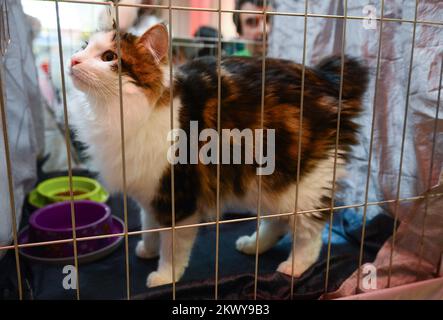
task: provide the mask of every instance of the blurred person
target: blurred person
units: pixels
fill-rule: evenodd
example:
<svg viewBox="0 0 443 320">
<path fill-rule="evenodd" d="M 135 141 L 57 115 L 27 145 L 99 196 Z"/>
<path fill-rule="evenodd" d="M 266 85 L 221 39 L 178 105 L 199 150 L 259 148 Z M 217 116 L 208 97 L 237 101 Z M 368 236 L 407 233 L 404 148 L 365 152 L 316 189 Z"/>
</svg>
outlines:
<svg viewBox="0 0 443 320">
<path fill-rule="evenodd" d="M 265 18 L 263 14 L 252 14 L 235 12 L 233 15 L 233 19 L 239 38 L 239 39 L 248 41 L 243 49 L 234 53 L 235 56 L 262 56 L 263 46 L 262 42 L 264 38 L 263 29 L 263 23 L 266 23 L 266 34 L 268 36 L 271 30 L 271 24 L 270 22 L 271 16 L 267 15 L 266 18 L 266 22 L 264 20 Z M 256 11 L 264 11 L 264 0 L 236 0 L 235 10 Z M 272 1 L 267 1 L 266 11 L 272 11 Z"/>
<path fill-rule="evenodd" d="M 217 54 L 218 40 L 219 34 L 218 36 L 218 31 L 216 28 L 209 26 L 201 26 L 195 31 L 194 36 L 196 38 L 197 42 L 201 43 L 205 46 L 199 50 L 198 49 L 197 57 L 208 56 L 214 56 Z"/>
</svg>

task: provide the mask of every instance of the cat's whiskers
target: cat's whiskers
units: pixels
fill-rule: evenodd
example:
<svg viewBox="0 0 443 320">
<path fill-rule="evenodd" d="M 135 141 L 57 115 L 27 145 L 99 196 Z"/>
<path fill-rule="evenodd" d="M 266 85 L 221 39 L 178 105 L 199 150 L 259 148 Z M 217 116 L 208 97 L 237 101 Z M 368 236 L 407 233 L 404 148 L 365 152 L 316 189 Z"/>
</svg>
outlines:
<svg viewBox="0 0 443 320">
<path fill-rule="evenodd" d="M 115 79 L 110 79 L 102 78 L 93 73 L 82 70 L 77 70 L 75 75 L 79 81 L 86 85 L 87 92 L 86 94 L 90 97 L 95 96 L 100 99 L 108 100 L 114 98 L 118 91 L 118 87 L 115 82 Z"/>
</svg>

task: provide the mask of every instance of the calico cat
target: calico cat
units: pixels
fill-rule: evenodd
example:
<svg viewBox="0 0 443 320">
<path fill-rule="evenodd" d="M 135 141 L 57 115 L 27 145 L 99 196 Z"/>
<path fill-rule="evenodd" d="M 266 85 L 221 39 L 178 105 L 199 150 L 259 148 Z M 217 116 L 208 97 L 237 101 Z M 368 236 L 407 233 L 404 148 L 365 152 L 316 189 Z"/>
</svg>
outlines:
<svg viewBox="0 0 443 320">
<path fill-rule="evenodd" d="M 171 150 L 171 122 L 189 137 L 192 133 L 192 124 L 198 124 L 198 132 L 209 129 L 217 133 L 218 87 L 217 60 L 209 57 L 193 60 L 174 71 L 171 88 L 168 56 L 169 40 L 167 28 L 160 24 L 151 28 L 139 37 L 126 33 L 121 33 L 121 60 L 125 142 L 127 193 L 138 202 L 143 209 L 141 215 L 143 230 L 172 226 L 171 158 L 177 153 Z M 263 142 L 262 155 L 273 158 L 273 167 L 271 171 L 261 175 L 261 216 L 294 212 L 296 192 L 302 72 L 301 65 L 279 59 L 266 59 L 266 67 L 263 120 L 261 116 L 262 96 L 262 62 L 261 58 L 228 57 L 221 59 L 220 70 L 221 76 L 220 129 L 259 130 L 263 127 L 274 130 L 273 145 L 271 149 L 269 132 L 261 136 Z M 295 251 L 277 268 L 280 272 L 298 277 L 318 259 L 322 243 L 321 233 L 330 211 L 314 211 L 329 207 L 333 176 L 340 86 L 341 58 L 331 57 L 314 68 L 306 68 L 302 133 L 301 138 L 301 160 L 299 190 L 297 209 L 312 212 L 299 215 L 296 220 Z M 118 65 L 116 31 L 96 33 L 84 49 L 73 55 L 70 71 L 74 85 L 84 94 L 88 103 L 71 110 L 71 119 L 81 140 L 88 144 L 92 159 L 111 191 L 122 191 L 122 170 Z M 192 154 L 187 154 L 184 161 L 173 165 L 175 222 L 177 226 L 195 224 L 215 217 L 217 200 L 217 163 L 191 162 Z M 368 81 L 368 70 L 354 59 L 345 58 L 340 130 L 336 175 L 338 180 L 344 173 L 344 168 L 351 146 L 357 142 L 357 126 L 352 120 L 361 112 L 361 99 Z M 258 170 L 265 165 L 256 158 L 252 163 L 232 164 L 220 163 L 220 200 L 222 205 L 238 204 L 252 212 L 257 212 L 259 181 Z M 172 283 L 172 231 L 144 233 L 136 249 L 136 255 L 142 258 L 160 257 L 157 271 L 151 273 L 147 279 L 147 287 Z M 260 254 L 269 249 L 285 234 L 292 231 L 293 214 L 282 217 L 261 219 L 258 242 Z M 187 267 L 198 228 L 181 228 L 175 230 L 175 279 L 179 280 Z M 237 249 L 246 254 L 255 254 L 256 238 L 256 233 L 241 237 L 236 242 Z M 256 143 L 249 149 L 240 143 L 243 159 L 256 150 Z M 239 144 L 228 138 L 231 147 L 220 152 L 231 152 Z M 210 142 L 204 140 L 198 142 L 199 151 Z M 292 269 L 293 253 L 295 265 Z M 171 117 L 171 96 L 173 109 Z"/>
</svg>

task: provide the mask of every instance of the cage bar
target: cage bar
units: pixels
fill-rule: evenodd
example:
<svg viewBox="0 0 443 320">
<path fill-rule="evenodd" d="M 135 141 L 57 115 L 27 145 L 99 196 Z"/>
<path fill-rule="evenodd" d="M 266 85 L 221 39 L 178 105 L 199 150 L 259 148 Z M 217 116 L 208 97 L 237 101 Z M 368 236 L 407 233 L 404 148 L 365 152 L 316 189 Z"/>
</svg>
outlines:
<svg viewBox="0 0 443 320">
<path fill-rule="evenodd" d="M 415 22 L 413 26 L 412 44 L 410 58 L 408 77 L 406 98 L 406 102 L 402 135 L 401 149 L 399 169 L 397 186 L 396 195 L 397 193 L 394 212 L 394 223 L 392 241 L 392 245 L 390 255 L 387 286 L 389 289 L 391 285 L 392 268 L 393 256 L 395 248 L 396 235 L 398 219 L 398 211 L 400 194 L 401 182 L 401 177 L 403 165 L 403 157 L 405 145 L 405 141 L 407 125 L 409 105 L 409 99 L 412 76 L 413 61 L 415 48 L 416 35 L 416 31 L 417 23 Z M 416 0 L 414 19 L 416 22 L 418 12 L 418 8 L 419 0 Z"/>
<path fill-rule="evenodd" d="M 377 59 L 375 81 L 374 93 L 373 102 L 373 112 L 371 125 L 370 142 L 369 152 L 368 159 L 368 167 L 366 180 L 365 193 L 365 204 L 363 208 L 363 222 L 361 236 L 361 242 L 360 247 L 359 260 L 357 272 L 357 276 L 356 291 L 360 290 L 359 289 L 361 276 L 361 268 L 363 260 L 363 253 L 364 247 L 367 217 L 367 213 L 369 192 L 369 188 L 371 172 L 373 150 L 374 134 L 377 104 L 377 97 L 379 80 L 380 76 L 382 40 L 383 34 L 384 8 L 384 0 L 381 0 L 381 9 L 380 22 L 379 33 L 378 46 Z"/>
<path fill-rule="evenodd" d="M 219 252 L 220 230 L 220 213 L 221 209 L 220 194 L 220 179 L 221 147 L 221 139 L 219 138 L 217 141 L 217 170 L 216 201 L 216 246 L 215 269 L 215 300 L 218 300 L 218 292 L 219 270 Z M 221 14 L 221 0 L 218 0 L 218 24 L 217 55 L 217 121 L 217 130 L 218 136 L 221 137 L 220 132 L 221 134 L 221 53 L 222 49 L 221 42 L 221 31 L 222 27 L 221 23 L 222 19 Z"/>
<path fill-rule="evenodd" d="M 172 278 L 173 296 L 173 300 L 176 300 L 176 290 L 175 267 L 175 232 L 176 228 L 175 201 L 175 184 L 174 165 L 175 164 L 171 163 L 171 195 L 172 201 L 171 205 L 172 225 L 172 246 L 171 250 L 172 258 Z M 173 67 L 172 63 L 173 59 L 172 40 L 172 0 L 169 0 L 168 4 L 169 24 L 169 57 L 170 79 L 170 109 L 171 111 L 170 116 L 171 130 L 174 130 L 173 103 Z M 173 145 L 173 141 L 171 141 L 171 146 Z"/>
<path fill-rule="evenodd" d="M 77 239 L 76 231 L 75 212 L 73 191 L 72 178 L 72 170 L 70 142 L 68 116 L 67 101 L 64 71 L 63 51 L 62 44 L 60 21 L 59 12 L 59 5 L 58 0 L 56 0 L 55 3 L 57 26 L 58 47 L 60 64 L 60 68 L 61 78 L 63 107 L 64 115 L 65 135 L 65 139 L 67 156 L 69 184 L 70 204 L 71 216 L 71 220 L 73 239 L 74 263 L 75 268 L 77 276 L 75 280 L 76 282 L 76 297 L 78 301 L 80 298 L 80 292 L 78 272 L 79 268 L 78 260 Z"/>
<path fill-rule="evenodd" d="M 260 127 L 262 130 L 262 134 L 261 139 L 259 143 L 260 149 L 260 158 L 259 163 L 263 163 L 262 159 L 264 146 L 264 118 L 265 98 L 266 62 L 267 40 L 267 28 L 266 30 L 267 25 L 266 21 L 267 11 L 267 0 L 264 0 L 263 5 L 263 11 L 259 13 L 263 16 L 263 35 L 262 46 L 262 74 L 261 97 L 261 110 Z M 257 284 L 258 280 L 259 258 L 259 248 L 260 226 L 261 217 L 262 191 L 262 175 L 258 175 L 258 193 L 257 206 L 256 229 L 256 245 L 255 260 L 254 283 L 254 300 L 258 299 L 257 298 Z"/>
<path fill-rule="evenodd" d="M 339 139 L 340 133 L 341 113 L 343 101 L 343 90 L 344 74 L 345 54 L 346 36 L 347 26 L 347 18 L 348 4 L 347 0 L 344 0 L 344 12 L 343 29 L 342 36 L 341 59 L 340 82 L 339 97 L 336 138 L 334 158 L 334 164 L 332 186 L 330 211 L 330 215 L 328 239 L 327 262 L 325 280 L 325 288 L 324 292 L 327 293 L 328 289 L 330 263 L 331 251 L 331 244 L 332 230 L 334 210 L 335 194 L 336 172 L 338 152 Z"/>
<path fill-rule="evenodd" d="M 442 84 L 443 72 L 443 59 L 442 58 L 440 72 L 439 87 L 437 97 L 436 113 L 435 117 L 433 133 L 433 138 L 431 156 L 429 172 L 428 181 L 428 186 L 427 190 L 430 190 L 432 186 L 432 175 L 434 163 L 434 158 L 435 152 L 438 123 L 439 115 L 440 104 Z M 419 257 L 419 265 L 418 269 L 420 270 L 423 256 L 424 243 L 425 233 L 426 221 L 428 210 L 429 195 L 426 191 L 424 200 L 425 204 L 423 222 L 421 234 L 420 250 Z"/>
<path fill-rule="evenodd" d="M 124 114 L 123 108 L 124 102 L 123 103 L 122 84 L 122 72 L 121 49 L 121 40 L 119 20 L 119 11 L 118 13 L 119 4 L 115 3 L 114 7 L 116 16 L 116 37 L 117 47 L 118 69 L 118 84 L 119 96 L 120 118 L 121 142 L 122 170 L 123 194 L 124 225 L 125 251 L 126 282 L 127 300 L 129 300 L 131 296 L 130 283 L 129 252 L 128 225 L 127 198 L 126 162 L 125 145 L 125 137 Z"/>
<path fill-rule="evenodd" d="M 23 244 L 18 245 L 19 248 L 24 248 L 57 244 L 73 242 L 73 239 L 64 239 L 62 240 L 56 240 L 44 242 L 39 242 Z M 166 227 L 162 228 L 158 228 L 146 230 L 134 231 L 128 232 L 128 236 L 133 236 L 156 232 L 171 231 L 172 227 Z M 77 242 L 100 239 L 104 239 L 119 236 L 124 236 L 126 233 L 117 233 L 110 235 L 102 235 L 87 237 L 77 238 Z M 218 223 L 221 224 L 239 223 L 242 222 L 255 221 L 257 217 L 248 217 L 246 218 L 241 218 L 222 220 Z M 216 224 L 216 222 L 205 222 L 200 223 L 176 226 L 176 229 L 182 229 L 199 227 L 212 226 Z M 295 214 L 293 212 L 271 214 L 260 217 L 262 219 L 267 219 L 288 217 Z M 364 207 L 364 203 L 359 204 L 335 206 L 333 210 L 352 209 Z M 395 198 L 390 200 L 387 200 L 375 202 L 368 202 L 367 206 L 377 206 L 395 203 Z M 416 196 L 399 199 L 400 202 L 415 201 L 419 201 L 426 198 L 424 195 Z M 306 210 L 298 211 L 297 214 L 304 214 L 316 212 L 322 212 L 329 211 L 331 208 L 322 208 L 318 209 Z M 442 197 L 443 193 L 428 194 L 428 198 Z M 7 250 L 14 249 L 13 245 L 0 247 L 0 250 Z"/>
<path fill-rule="evenodd" d="M 306 62 L 307 40 L 307 24 L 308 18 L 307 13 L 309 0 L 305 0 L 304 30 L 303 37 L 302 78 L 301 88 L 300 109 L 299 133 L 298 136 L 298 147 L 297 170 L 296 184 L 295 197 L 295 203 L 294 207 L 292 241 L 292 275 L 294 274 L 295 258 L 296 229 L 298 214 L 299 185 L 300 181 L 300 174 L 302 142 L 303 122 L 304 101 L 305 81 Z M 294 292 L 294 278 L 295 277 L 291 276 L 291 280 L 290 297 L 292 301 Z"/>
<path fill-rule="evenodd" d="M 194 11 L 213 12 L 217 13 L 218 9 L 210 8 L 190 7 L 162 5 L 133 4 L 132 4 L 117 4 L 122 7 L 137 7 L 142 8 L 165 9 L 169 9 L 179 11 Z M 384 17 L 384 21 L 389 22 L 397 22 L 414 24 L 443 25 L 443 21 L 417 20 Z M 99 2 L 83 0 L 58 0 L 59 2 L 89 4 L 108 5 L 112 5 L 113 1 L 105 1 Z M 319 14 L 308 13 L 307 16 L 316 18 L 339 19 L 345 19 L 343 15 Z M 267 11 L 267 15 L 295 16 L 304 17 L 305 13 L 271 11 Z M 237 13 L 258 14 L 262 14 L 262 11 L 248 10 L 221 9 L 221 13 Z M 361 16 L 352 16 L 348 15 L 346 19 L 350 20 L 367 20 L 367 17 Z M 52 0 L 34 0 L 37 1 L 54 1 Z M 380 18 L 374 18 L 375 21 L 380 21 Z"/>
</svg>

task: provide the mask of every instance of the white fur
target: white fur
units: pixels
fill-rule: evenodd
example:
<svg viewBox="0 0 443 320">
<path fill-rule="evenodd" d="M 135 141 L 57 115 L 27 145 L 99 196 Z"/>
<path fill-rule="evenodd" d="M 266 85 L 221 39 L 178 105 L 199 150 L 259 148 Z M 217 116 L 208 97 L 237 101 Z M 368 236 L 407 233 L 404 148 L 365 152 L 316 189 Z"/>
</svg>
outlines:
<svg viewBox="0 0 443 320">
<path fill-rule="evenodd" d="M 148 233 L 143 233 L 142 238 L 138 243 L 136 249 L 136 255 L 141 258 L 146 259 L 157 257 L 159 253 L 160 247 L 160 238 L 158 232 L 146 232 Z M 156 220 L 154 219 L 153 215 L 146 213 L 143 208 L 140 213 L 140 217 L 142 222 L 142 230 L 151 230 L 159 228 L 160 226 Z"/>
<path fill-rule="evenodd" d="M 110 70 L 110 63 L 101 61 L 101 54 L 111 47 L 112 33 L 101 33 L 94 37 L 86 49 L 76 54 L 73 58 L 81 62 L 72 68 L 73 82 L 83 92 L 87 103 L 70 108 L 71 119 L 78 132 L 80 140 L 88 144 L 94 166 L 99 170 L 108 188 L 112 191 L 123 191 L 122 158 L 120 104 L 118 82 L 118 76 Z M 166 139 L 170 128 L 171 115 L 169 106 L 154 106 L 141 89 L 131 83 L 126 77 L 122 77 L 123 109 L 125 144 L 126 185 L 128 194 L 139 202 L 142 208 L 142 223 L 144 231 L 159 227 L 153 216 L 149 215 L 150 203 L 154 195 L 160 179 L 170 164 L 167 160 L 167 154 L 170 144 Z M 296 222 L 294 256 L 295 265 L 292 269 L 292 252 L 288 259 L 279 266 L 278 271 L 296 276 L 300 275 L 317 259 L 321 246 L 321 233 L 324 223 L 311 217 L 316 213 L 297 216 Z M 172 232 L 145 233 L 136 248 L 136 255 L 142 258 L 151 258 L 160 253 L 158 270 L 149 275 L 147 282 L 148 287 L 170 283 L 172 279 L 172 262 L 171 258 L 172 240 Z M 321 196 L 329 196 L 334 167 L 334 158 L 332 154 L 328 159 L 320 162 L 317 167 L 300 181 L 297 210 L 309 210 L 319 208 Z M 293 218 L 268 218 L 261 221 L 258 243 L 260 253 L 269 249 L 287 232 L 292 230 Z M 188 264 L 191 250 L 196 234 L 196 228 L 175 230 L 175 280 L 179 280 Z M 296 183 L 279 195 L 262 191 L 262 215 L 293 212 L 295 204 Z M 258 191 L 257 179 L 254 179 L 246 196 L 240 199 L 234 195 L 222 200 L 226 204 L 244 208 L 252 212 L 256 211 Z M 236 243 L 237 249 L 247 254 L 256 254 L 257 233 L 239 238 Z M 179 224 L 197 224 L 207 212 L 215 212 L 214 208 L 201 209 L 193 215 Z M 179 128 L 178 115 L 181 108 L 180 100 L 173 100 L 173 115 L 174 127 Z M 169 85 L 169 66 L 162 67 L 164 86 Z M 343 160 L 338 160 L 337 179 L 343 174 Z"/>
<path fill-rule="evenodd" d="M 172 258 L 174 258 L 174 262 L 175 280 L 178 281 L 180 279 L 189 263 L 190 256 L 197 232 L 197 228 L 184 228 L 180 229 L 175 229 L 174 236 L 175 238 L 173 243 L 173 236 L 172 231 L 165 231 L 160 233 L 160 257 L 157 271 L 151 273 L 147 279 L 147 286 L 152 287 L 172 283 L 172 267 L 173 265 Z M 195 214 L 181 221 L 176 225 L 192 225 L 198 223 L 200 219 L 199 214 Z M 172 252 L 173 244 L 174 242 L 174 255 Z"/>
<path fill-rule="evenodd" d="M 77 105 L 70 109 L 71 122 L 77 130 L 80 139 L 88 144 L 94 167 L 98 169 L 105 181 L 107 187 L 112 191 L 119 191 L 123 189 L 123 175 L 121 121 L 120 101 L 117 75 L 109 69 L 109 63 L 101 61 L 98 57 L 111 46 L 110 39 L 112 33 L 105 33 L 93 38 L 87 48 L 72 58 L 83 61 L 71 69 L 75 79 L 75 74 L 85 74 L 89 77 L 98 78 L 97 82 L 104 82 L 111 87 L 107 93 L 91 89 L 85 91 L 86 103 Z M 126 181 L 128 192 L 145 207 L 154 194 L 157 183 L 169 164 L 165 156 L 171 144 L 165 139 L 170 129 L 170 109 L 166 106 L 155 108 L 141 89 L 130 82 L 123 75 L 122 80 Z M 180 109 L 179 101 L 174 101 L 174 126 L 178 125 L 177 115 Z M 81 79 L 73 82 L 79 89 L 83 89 Z"/>
<path fill-rule="evenodd" d="M 314 217 L 322 214 L 314 211 L 313 213 L 299 214 L 296 219 L 295 230 L 293 217 L 287 218 L 272 217 L 263 219 L 260 224 L 259 230 L 258 253 L 262 253 L 274 246 L 281 236 L 290 231 L 291 235 L 295 234 L 291 253 L 287 260 L 281 263 L 277 271 L 298 277 L 312 265 L 318 258 L 322 245 L 321 234 L 325 222 Z M 334 158 L 332 154 L 328 159 L 321 161 L 313 171 L 305 175 L 299 184 L 297 210 L 302 211 L 314 210 L 322 205 L 320 199 L 324 196 L 331 196 L 331 191 L 334 167 Z M 288 190 L 276 197 L 275 194 L 262 193 L 262 210 L 261 215 L 265 216 L 272 214 L 293 212 L 295 206 L 296 190 L 296 184 L 293 184 Z M 236 249 L 246 254 L 255 254 L 257 243 L 257 231 L 250 236 L 241 236 L 236 243 Z M 256 212 L 258 195 L 257 193 L 258 187 L 254 186 L 246 197 L 250 212 Z M 336 180 L 344 175 L 344 160 L 337 158 Z M 295 258 L 291 257 L 295 251 Z M 294 260 L 294 268 L 291 266 Z"/>
</svg>

